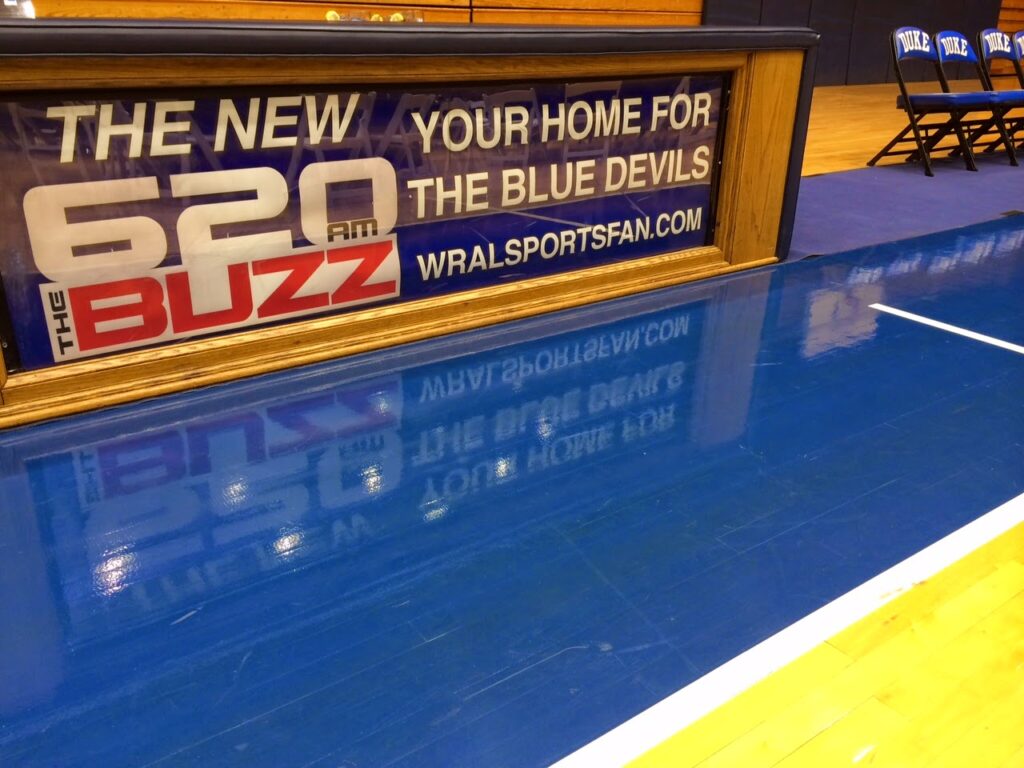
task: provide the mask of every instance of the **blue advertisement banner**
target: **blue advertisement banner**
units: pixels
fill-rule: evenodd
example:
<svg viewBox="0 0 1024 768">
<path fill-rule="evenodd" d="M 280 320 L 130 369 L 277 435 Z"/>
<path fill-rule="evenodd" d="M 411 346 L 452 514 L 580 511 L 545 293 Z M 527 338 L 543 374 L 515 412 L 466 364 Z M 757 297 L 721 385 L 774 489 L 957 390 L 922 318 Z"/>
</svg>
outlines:
<svg viewBox="0 0 1024 768">
<path fill-rule="evenodd" d="M 380 304 L 420 299 L 704 245 L 709 241 L 725 75 L 699 75 L 589 82 L 346 91 L 223 91 L 120 93 L 110 97 L 25 97 L 0 111 L 0 159 L 6 178 L 0 197 L 0 268 L 9 319 L 7 366 L 29 371 L 69 361 Z"/>
</svg>

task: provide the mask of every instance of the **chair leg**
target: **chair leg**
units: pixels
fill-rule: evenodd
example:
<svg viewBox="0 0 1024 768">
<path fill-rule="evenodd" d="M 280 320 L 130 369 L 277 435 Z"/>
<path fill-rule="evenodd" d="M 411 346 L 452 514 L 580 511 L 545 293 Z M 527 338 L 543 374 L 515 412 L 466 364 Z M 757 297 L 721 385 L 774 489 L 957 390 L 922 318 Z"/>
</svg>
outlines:
<svg viewBox="0 0 1024 768">
<path fill-rule="evenodd" d="M 973 147 L 979 139 L 989 132 L 995 123 L 995 119 L 989 119 L 971 132 L 968 136 L 967 142 Z M 961 155 L 961 148 L 958 146 L 950 150 L 949 157 L 955 157 Z M 991 153 L 994 149 L 994 144 L 985 148 L 985 154 Z"/>
<path fill-rule="evenodd" d="M 1011 166 L 1019 166 L 1014 145 L 1007 131 L 1004 120 L 1006 109 L 998 113 L 994 113 L 994 120 L 1002 140 L 1002 142 L 1006 148 L 1008 157 L 1009 157 Z"/>
<path fill-rule="evenodd" d="M 998 142 L 994 141 L 987 146 L 985 150 L 985 154 L 993 154 L 996 150 L 998 146 Z M 1012 131 L 1008 129 L 1008 135 L 1010 135 L 1012 141 Z"/>
<path fill-rule="evenodd" d="M 912 111 L 908 110 L 908 115 L 911 127 L 924 167 L 926 175 L 930 177 L 934 176 L 929 152 L 922 140 L 921 133 L 917 124 L 917 118 Z"/>
<path fill-rule="evenodd" d="M 960 147 L 963 153 L 966 168 L 970 171 L 977 171 L 977 167 L 974 155 L 970 145 L 967 141 L 961 122 L 961 113 L 950 113 L 951 120 L 959 141 Z"/>
<path fill-rule="evenodd" d="M 885 157 L 894 146 L 904 140 L 911 129 L 911 125 L 909 124 L 898 134 L 873 157 L 867 162 L 867 166 L 874 166 L 881 158 Z"/>
<path fill-rule="evenodd" d="M 923 131 L 927 128 L 932 128 L 932 133 L 925 136 L 924 142 L 926 151 L 929 155 L 934 149 L 951 131 L 951 121 L 947 120 L 946 122 L 940 125 L 926 126 L 920 126 Z M 919 160 L 919 152 L 915 152 L 908 156 L 908 162 L 913 162 Z"/>
</svg>

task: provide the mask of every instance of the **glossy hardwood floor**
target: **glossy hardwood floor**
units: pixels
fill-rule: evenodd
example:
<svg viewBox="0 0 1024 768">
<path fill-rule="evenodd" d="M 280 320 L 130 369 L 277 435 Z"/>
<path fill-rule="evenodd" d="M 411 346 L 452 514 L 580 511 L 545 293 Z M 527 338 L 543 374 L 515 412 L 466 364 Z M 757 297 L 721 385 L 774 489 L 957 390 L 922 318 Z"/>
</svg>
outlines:
<svg viewBox="0 0 1024 768">
<path fill-rule="evenodd" d="M 1024 525 L 1018 525 L 861 619 L 666 740 L 629 765 L 633 768 L 826 768 L 867 765 L 888 768 L 1024 768 Z M 809 128 L 804 176 L 859 168 L 904 125 L 903 113 L 895 108 L 896 85 L 816 88 Z M 968 90 L 969 82 L 960 82 L 956 90 Z M 1012 81 L 1002 78 L 999 87 L 1008 88 Z"/>
<path fill-rule="evenodd" d="M 909 768 L 917 766 L 1013 768 L 1024 763 L 1024 529 L 1018 526 L 839 634 L 635 761 L 634 768 L 660 766 L 713 768 L 719 766 L 802 768 L 861 765 Z"/>
<path fill-rule="evenodd" d="M 813 96 L 803 168 L 804 176 L 863 168 L 872 156 L 906 125 L 905 113 L 895 107 L 899 87 L 894 83 L 873 85 L 851 86 L 828 86 L 816 88 Z M 927 92 L 936 90 L 935 83 L 914 83 L 910 85 L 911 92 Z M 967 91 L 976 87 L 975 81 L 957 81 L 951 84 L 954 90 Z M 1016 84 L 1015 78 L 999 77 L 996 84 L 999 89 L 1013 88 Z M 901 158 L 886 158 L 881 164 L 902 162 Z"/>
</svg>

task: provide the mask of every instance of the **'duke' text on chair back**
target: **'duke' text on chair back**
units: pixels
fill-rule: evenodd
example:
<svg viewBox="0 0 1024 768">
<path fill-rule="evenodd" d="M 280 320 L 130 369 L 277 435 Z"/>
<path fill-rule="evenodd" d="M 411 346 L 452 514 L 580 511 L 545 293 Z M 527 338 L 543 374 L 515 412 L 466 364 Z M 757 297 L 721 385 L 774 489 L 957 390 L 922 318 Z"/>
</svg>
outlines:
<svg viewBox="0 0 1024 768">
<path fill-rule="evenodd" d="M 1014 38 L 999 29 L 989 28 L 978 33 L 978 48 L 981 52 L 983 63 L 982 69 L 988 89 L 993 89 L 992 73 L 991 66 L 994 61 L 1001 60 L 1010 62 L 1022 87 L 1024 84 L 1024 73 L 1021 66 L 1021 59 L 1024 54 L 1024 31 L 1016 33 Z"/>
</svg>

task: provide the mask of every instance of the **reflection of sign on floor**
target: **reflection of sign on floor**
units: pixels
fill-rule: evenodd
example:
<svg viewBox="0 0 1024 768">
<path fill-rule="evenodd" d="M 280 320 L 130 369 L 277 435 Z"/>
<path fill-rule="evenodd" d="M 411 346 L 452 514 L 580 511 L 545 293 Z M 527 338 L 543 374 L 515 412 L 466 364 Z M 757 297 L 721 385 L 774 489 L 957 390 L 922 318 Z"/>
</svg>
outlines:
<svg viewBox="0 0 1024 768">
<path fill-rule="evenodd" d="M 811 358 L 834 349 L 851 347 L 873 337 L 877 330 L 878 313 L 870 308 L 871 304 L 882 300 L 884 292 L 881 283 L 849 286 L 842 290 L 820 290 L 811 294 L 807 318 L 807 326 L 803 341 L 802 354 L 804 358 Z"/>
<path fill-rule="evenodd" d="M 518 343 L 495 347 L 483 337 L 466 357 L 435 346 L 441 357 L 379 377 L 308 371 L 192 394 L 161 409 L 137 408 L 114 418 L 90 418 L 59 432 L 30 431 L 0 453 L 5 498 L 45 522 L 50 538 L 27 526 L 8 536 L 22 552 L 38 552 L 38 573 L 19 570 L 15 582 L 0 583 L 0 606 L 60 606 L 51 619 L 34 607 L 40 643 L 0 655 L 0 673 L 39 666 L 31 687 L 12 697 L 0 689 L 0 706 L 23 707 L 45 697 L 82 658 L 65 656 L 65 649 L 130 637 L 137 626 L 184 621 L 224 599 L 231 615 L 248 615 L 236 598 L 269 614 L 293 609 L 292 594 L 318 594 L 327 582 L 333 598 L 402 589 L 482 547 L 498 546 L 543 528 L 554 515 L 571 517 L 604 501 L 588 489 L 623 478 L 643 489 L 657 488 L 696 451 L 737 439 L 745 429 L 771 273 L 758 271 L 696 291 L 651 299 L 646 314 L 620 306 L 613 322 L 604 307 L 560 331 L 538 322 Z M 274 577 L 293 584 L 268 606 L 258 585 Z M 232 629 L 207 635 L 220 643 L 237 641 Z M 471 519 L 486 509 L 486 521 Z"/>
</svg>

